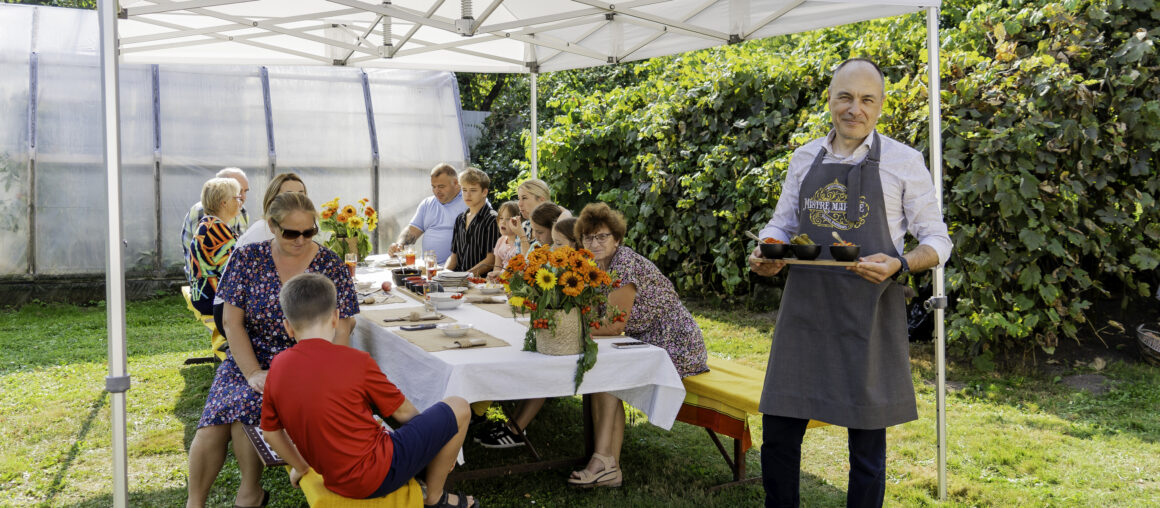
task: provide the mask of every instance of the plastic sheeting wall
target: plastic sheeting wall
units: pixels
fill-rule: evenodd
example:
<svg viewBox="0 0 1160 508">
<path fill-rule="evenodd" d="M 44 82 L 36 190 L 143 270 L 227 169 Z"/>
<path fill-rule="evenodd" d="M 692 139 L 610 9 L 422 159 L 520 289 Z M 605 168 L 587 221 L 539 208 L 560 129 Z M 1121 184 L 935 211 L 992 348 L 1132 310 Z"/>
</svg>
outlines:
<svg viewBox="0 0 1160 508">
<path fill-rule="evenodd" d="M 459 99 L 454 76 L 446 72 L 375 70 L 321 67 L 121 65 L 123 210 L 128 271 L 136 275 L 176 275 L 182 265 L 180 231 L 186 211 L 198 200 L 202 183 L 222 167 L 236 166 L 246 170 L 251 187 L 246 206 L 253 221 L 261 215 L 261 200 L 267 183 L 275 173 L 291 171 L 301 174 L 316 205 L 338 196 L 348 203 L 363 197 L 376 199 L 380 215 L 379 244 L 389 243 L 408 222 L 418 202 L 430 194 L 428 171 L 442 161 L 462 169 L 468 156 L 459 120 Z M 97 17 L 90 11 L 0 4 L 0 277 L 97 274 L 103 271 L 106 235 L 99 70 L 96 49 Z"/>
</svg>

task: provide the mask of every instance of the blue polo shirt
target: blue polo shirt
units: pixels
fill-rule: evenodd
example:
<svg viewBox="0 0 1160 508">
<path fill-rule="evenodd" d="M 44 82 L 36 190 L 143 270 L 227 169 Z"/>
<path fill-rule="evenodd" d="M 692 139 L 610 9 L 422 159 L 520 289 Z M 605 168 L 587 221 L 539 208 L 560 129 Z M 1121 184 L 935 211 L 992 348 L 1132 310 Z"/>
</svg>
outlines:
<svg viewBox="0 0 1160 508">
<path fill-rule="evenodd" d="M 462 198 L 462 193 L 458 193 L 452 201 L 446 204 L 441 203 L 435 196 L 429 196 L 420 203 L 410 224 L 423 232 L 422 241 L 424 249 L 435 250 L 438 262 L 442 265 L 450 255 L 454 224 L 457 216 L 466 211 L 467 207 Z"/>
</svg>

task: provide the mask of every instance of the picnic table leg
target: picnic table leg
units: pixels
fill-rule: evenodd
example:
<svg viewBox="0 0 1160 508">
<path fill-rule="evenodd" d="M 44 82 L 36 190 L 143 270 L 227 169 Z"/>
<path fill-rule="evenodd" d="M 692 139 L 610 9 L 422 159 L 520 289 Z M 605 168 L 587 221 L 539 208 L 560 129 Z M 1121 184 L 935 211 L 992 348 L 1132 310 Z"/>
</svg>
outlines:
<svg viewBox="0 0 1160 508">
<path fill-rule="evenodd" d="M 591 394 L 584 394 L 582 398 L 583 429 L 585 442 L 585 455 L 590 458 L 595 452 L 594 428 L 592 411 Z"/>
</svg>

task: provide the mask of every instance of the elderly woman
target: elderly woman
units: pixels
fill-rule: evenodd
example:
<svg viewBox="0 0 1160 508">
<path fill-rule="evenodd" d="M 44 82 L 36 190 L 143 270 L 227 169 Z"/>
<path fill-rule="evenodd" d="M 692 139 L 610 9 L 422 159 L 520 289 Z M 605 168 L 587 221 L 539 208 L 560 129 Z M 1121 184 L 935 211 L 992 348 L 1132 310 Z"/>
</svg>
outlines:
<svg viewBox="0 0 1160 508">
<path fill-rule="evenodd" d="M 218 368 L 190 450 L 189 495 L 186 506 L 204 506 L 209 491 L 225 459 L 226 445 L 231 439 L 241 474 L 241 483 L 233 503 L 238 506 L 266 506 L 268 495 L 259 484 L 263 466 L 256 452 L 244 434 L 243 425 L 257 424 L 260 417 L 262 393 L 270 362 L 276 354 L 292 346 L 295 342 L 286 334 L 278 294 L 284 282 L 303 272 L 321 273 L 333 281 L 337 289 L 340 320 L 335 339 L 336 343 L 348 345 L 358 307 L 351 279 L 343 262 L 336 254 L 310 240 L 318 233 L 317 214 L 314 204 L 302 193 L 286 193 L 275 196 L 267 211 L 267 221 L 275 237 L 271 240 L 247 245 L 236 249 L 218 291 L 225 302 L 223 316 L 230 348 L 228 357 Z"/>
<path fill-rule="evenodd" d="M 285 193 L 299 193 L 306 194 L 306 186 L 299 176 L 294 173 L 282 173 L 275 176 L 266 188 L 263 200 L 263 216 L 268 217 L 270 206 L 276 196 Z M 252 224 L 236 241 L 235 248 L 239 248 L 248 244 L 268 241 L 275 237 L 266 219 Z M 222 311 L 224 302 L 219 296 L 213 299 L 213 316 L 218 329 L 224 336 L 225 332 L 222 320 Z M 222 266 L 223 273 L 226 267 Z"/>
<path fill-rule="evenodd" d="M 707 354 L 700 329 L 689 312 L 682 304 L 670 280 L 649 260 L 622 244 L 627 228 L 622 215 L 603 203 L 586 205 L 575 224 L 574 230 L 583 247 L 591 251 L 599 267 L 606 271 L 615 271 L 622 284 L 608 295 L 608 305 L 629 313 L 625 321 L 607 323 L 591 332 L 595 336 L 615 336 L 626 335 L 665 349 L 681 377 L 707 372 Z M 619 460 L 625 425 L 625 415 L 622 401 L 607 392 L 591 396 L 595 434 L 595 452 L 585 469 L 572 473 L 568 483 L 579 486 L 619 486 L 623 480 Z"/>
<path fill-rule="evenodd" d="M 534 238 L 532 230 L 531 216 L 534 210 L 541 204 L 550 201 L 550 191 L 548 185 L 542 180 L 534 178 L 523 181 L 517 188 L 517 202 L 521 215 L 525 219 L 522 228 L 517 231 L 516 246 L 519 253 L 526 255 L 533 247 Z"/>
<path fill-rule="evenodd" d="M 192 305 L 204 315 L 211 315 L 213 311 L 213 303 L 220 278 L 236 242 L 235 234 L 228 224 L 238 215 L 242 204 L 240 184 L 234 178 L 212 178 L 204 184 L 201 191 L 201 201 L 205 214 L 198 224 L 193 237 L 189 244 L 188 271 L 191 277 L 190 297 Z"/>
</svg>

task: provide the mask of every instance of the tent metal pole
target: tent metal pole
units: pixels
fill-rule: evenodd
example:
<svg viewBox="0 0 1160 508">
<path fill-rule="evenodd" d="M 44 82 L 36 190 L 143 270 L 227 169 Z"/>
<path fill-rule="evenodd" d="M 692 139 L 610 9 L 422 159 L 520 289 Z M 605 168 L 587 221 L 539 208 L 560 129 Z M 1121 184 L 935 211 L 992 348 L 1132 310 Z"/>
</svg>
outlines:
<svg viewBox="0 0 1160 508">
<path fill-rule="evenodd" d="M 935 313 L 934 320 L 936 343 L 937 384 L 936 404 L 937 408 L 937 441 L 938 487 L 939 499 L 944 502 L 947 498 L 947 488 L 946 465 L 947 460 L 946 433 L 946 361 L 945 310 L 947 306 L 945 290 L 945 267 L 937 266 L 933 274 L 933 293 L 930 302 Z M 939 209 L 943 211 L 943 179 L 941 129 L 939 57 L 939 7 L 927 7 L 928 86 L 930 110 L 929 140 L 930 144 L 930 165 L 933 176 L 933 183 Z"/>
<path fill-rule="evenodd" d="M 117 2 L 113 0 L 99 0 L 98 5 L 102 90 L 104 158 L 107 176 L 107 218 L 108 238 L 106 258 L 106 294 L 109 374 L 106 378 L 106 389 L 110 394 L 112 429 L 113 471 L 113 506 L 120 508 L 127 506 L 128 489 L 127 484 L 126 396 L 131 381 L 127 373 L 126 345 L 125 286 L 124 275 L 121 180 L 118 55 L 116 46 L 117 34 Z"/>
<path fill-rule="evenodd" d="M 537 88 L 538 76 L 538 72 L 532 72 L 530 75 L 530 120 L 531 150 L 531 178 L 538 178 L 538 122 L 537 118 L 538 108 L 538 92 Z"/>
</svg>

